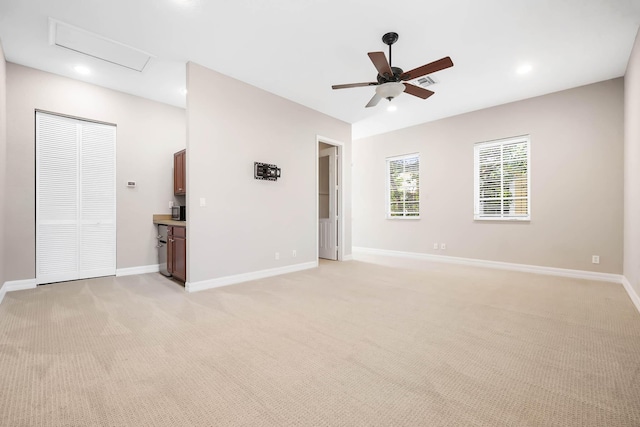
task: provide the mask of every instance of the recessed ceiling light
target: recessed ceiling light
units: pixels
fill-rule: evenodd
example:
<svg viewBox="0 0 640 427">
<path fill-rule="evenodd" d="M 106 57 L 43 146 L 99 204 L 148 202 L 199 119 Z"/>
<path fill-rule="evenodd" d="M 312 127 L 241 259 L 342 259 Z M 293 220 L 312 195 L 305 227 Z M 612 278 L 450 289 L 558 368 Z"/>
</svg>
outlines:
<svg viewBox="0 0 640 427">
<path fill-rule="evenodd" d="M 83 75 L 87 75 L 91 73 L 91 71 L 88 67 L 80 65 L 74 67 L 74 70 L 78 73 Z"/>
<path fill-rule="evenodd" d="M 532 65 L 527 63 L 528 64 L 523 64 L 519 66 L 516 70 L 517 73 L 521 75 L 526 74 L 532 71 Z"/>
<path fill-rule="evenodd" d="M 393 104 L 391 104 L 387 107 L 387 111 L 392 112 L 397 110 L 397 106 Z"/>
</svg>

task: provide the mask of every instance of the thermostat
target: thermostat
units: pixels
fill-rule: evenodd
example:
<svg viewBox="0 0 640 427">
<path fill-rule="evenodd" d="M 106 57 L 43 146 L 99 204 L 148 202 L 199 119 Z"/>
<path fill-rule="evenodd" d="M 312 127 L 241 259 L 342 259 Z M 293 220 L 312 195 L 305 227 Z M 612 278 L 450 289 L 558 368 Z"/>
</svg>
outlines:
<svg viewBox="0 0 640 427">
<path fill-rule="evenodd" d="M 136 182 L 134 181 L 127 181 L 127 187 L 135 188 L 136 186 Z"/>
</svg>

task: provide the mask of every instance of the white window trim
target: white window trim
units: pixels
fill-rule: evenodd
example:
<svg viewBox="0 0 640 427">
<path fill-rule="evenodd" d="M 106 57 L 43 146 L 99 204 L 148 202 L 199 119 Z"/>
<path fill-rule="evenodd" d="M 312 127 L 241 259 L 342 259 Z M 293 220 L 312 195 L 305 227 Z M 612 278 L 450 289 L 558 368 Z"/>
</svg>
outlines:
<svg viewBox="0 0 640 427">
<path fill-rule="evenodd" d="M 532 210 L 531 203 L 531 138 L 529 134 L 519 136 L 477 143 L 474 144 L 474 221 L 494 221 L 511 222 L 509 221 L 526 222 L 531 221 L 531 214 Z M 497 217 L 490 217 L 479 215 L 478 211 L 479 203 L 479 174 L 478 147 L 498 146 L 509 143 L 516 143 L 519 142 L 527 142 L 527 160 L 528 164 L 527 171 L 527 197 L 528 215 L 516 217 L 503 216 Z"/>
<path fill-rule="evenodd" d="M 421 166 L 420 153 L 416 152 L 397 156 L 385 157 L 385 182 L 386 180 L 385 189 L 386 193 L 385 198 L 385 218 L 391 220 L 419 220 L 421 217 L 421 190 L 420 193 L 420 197 L 418 201 L 418 216 L 391 216 L 390 207 L 391 202 L 390 199 L 390 184 L 389 180 L 390 174 L 390 162 L 393 161 L 417 157 L 419 166 L 418 170 L 419 178 L 421 175 Z M 420 182 L 418 185 L 419 191 L 422 187 Z"/>
</svg>

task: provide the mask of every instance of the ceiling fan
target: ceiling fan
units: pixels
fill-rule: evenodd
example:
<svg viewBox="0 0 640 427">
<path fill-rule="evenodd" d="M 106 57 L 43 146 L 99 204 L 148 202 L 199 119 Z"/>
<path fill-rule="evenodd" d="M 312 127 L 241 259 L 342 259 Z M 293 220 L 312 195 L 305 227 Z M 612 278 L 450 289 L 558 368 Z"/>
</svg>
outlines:
<svg viewBox="0 0 640 427">
<path fill-rule="evenodd" d="M 412 84 L 404 82 L 454 66 L 450 57 L 446 57 L 405 72 L 400 68 L 391 66 L 392 55 L 391 54 L 392 46 L 398 39 L 398 34 L 394 32 L 390 32 L 383 35 L 382 41 L 389 46 L 389 62 L 383 52 L 369 52 L 368 55 L 378 72 L 377 81 L 360 83 L 333 85 L 331 89 L 339 89 L 368 86 L 376 86 L 376 93 L 365 107 L 372 107 L 378 104 L 381 99 L 385 98 L 390 101 L 401 93 L 405 92 L 420 98 L 425 99 L 434 94 L 434 92 Z"/>
</svg>

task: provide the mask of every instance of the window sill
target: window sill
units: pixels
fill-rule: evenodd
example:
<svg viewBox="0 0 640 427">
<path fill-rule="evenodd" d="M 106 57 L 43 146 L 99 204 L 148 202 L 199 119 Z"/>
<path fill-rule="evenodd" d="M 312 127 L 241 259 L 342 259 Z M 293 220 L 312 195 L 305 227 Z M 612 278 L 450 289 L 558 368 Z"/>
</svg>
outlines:
<svg viewBox="0 0 640 427">
<path fill-rule="evenodd" d="M 511 222 L 529 222 L 532 220 L 529 218 L 500 218 L 498 217 L 494 218 L 476 217 L 475 216 L 474 221 L 490 221 Z"/>
<path fill-rule="evenodd" d="M 387 216 L 386 219 L 389 220 L 418 220 L 422 218 L 420 216 L 406 217 L 393 217 Z"/>
</svg>

